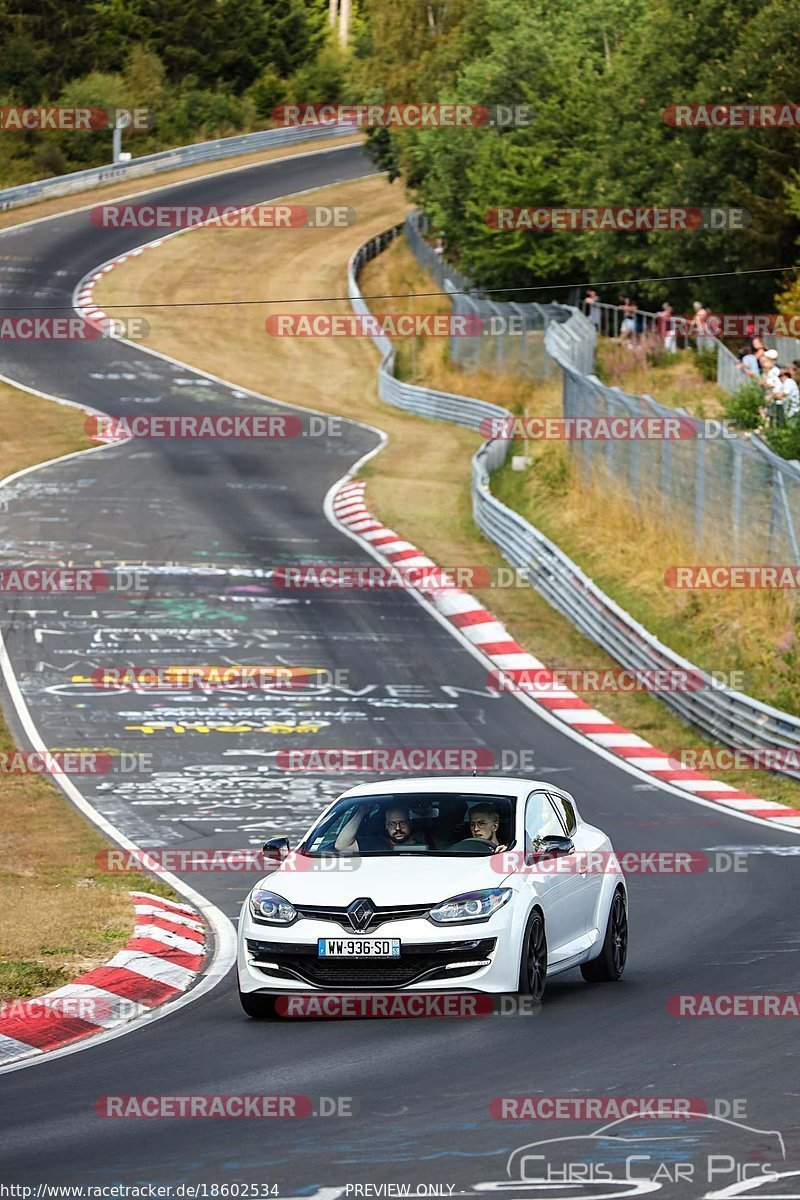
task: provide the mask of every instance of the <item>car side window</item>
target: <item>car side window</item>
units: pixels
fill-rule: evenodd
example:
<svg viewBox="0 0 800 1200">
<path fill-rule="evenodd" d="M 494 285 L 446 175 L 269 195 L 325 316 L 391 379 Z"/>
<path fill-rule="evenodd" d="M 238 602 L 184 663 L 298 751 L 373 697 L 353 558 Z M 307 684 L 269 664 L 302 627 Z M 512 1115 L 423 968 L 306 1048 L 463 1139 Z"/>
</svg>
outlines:
<svg viewBox="0 0 800 1200">
<path fill-rule="evenodd" d="M 329 848 L 333 847 L 336 838 L 346 824 L 355 814 L 358 809 L 358 805 L 350 805 L 334 816 L 328 825 L 315 832 L 309 844 L 309 851 L 318 852 L 322 847 Z"/>
<path fill-rule="evenodd" d="M 531 842 L 538 838 L 552 836 L 565 837 L 565 830 L 548 794 L 542 790 L 530 794 L 527 800 L 525 814 L 525 827 L 526 839 Z"/>
<path fill-rule="evenodd" d="M 575 808 L 573 803 L 569 797 L 555 794 L 551 794 L 551 799 L 564 823 L 567 834 L 571 836 L 575 833 L 577 826 L 577 818 Z"/>
</svg>

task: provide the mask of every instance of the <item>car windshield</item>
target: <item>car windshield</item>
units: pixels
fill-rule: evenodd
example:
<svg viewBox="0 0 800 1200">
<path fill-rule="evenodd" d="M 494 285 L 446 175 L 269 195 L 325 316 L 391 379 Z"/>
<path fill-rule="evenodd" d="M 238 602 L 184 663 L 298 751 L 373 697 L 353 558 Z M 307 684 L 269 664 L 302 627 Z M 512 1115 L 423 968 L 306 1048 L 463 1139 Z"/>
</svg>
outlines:
<svg viewBox="0 0 800 1200">
<path fill-rule="evenodd" d="M 404 853 L 463 856 L 479 854 L 488 855 L 513 844 L 515 799 L 501 794 L 453 793 L 403 793 L 342 798 L 302 844 L 301 852 L 313 856 L 351 854 L 376 856 Z"/>
</svg>

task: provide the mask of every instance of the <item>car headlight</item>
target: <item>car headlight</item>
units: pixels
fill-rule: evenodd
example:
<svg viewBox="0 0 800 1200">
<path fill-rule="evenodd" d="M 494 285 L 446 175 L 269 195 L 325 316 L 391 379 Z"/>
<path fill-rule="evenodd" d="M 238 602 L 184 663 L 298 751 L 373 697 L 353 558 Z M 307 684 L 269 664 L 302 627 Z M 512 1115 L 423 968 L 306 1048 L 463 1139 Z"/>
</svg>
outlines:
<svg viewBox="0 0 800 1200">
<path fill-rule="evenodd" d="M 431 909 L 428 915 L 436 923 L 450 923 L 485 919 L 491 916 L 509 900 L 512 894 L 511 889 L 499 888 L 476 891 L 452 897 Z"/>
<path fill-rule="evenodd" d="M 250 912 L 255 919 L 276 924 L 287 925 L 294 921 L 297 915 L 296 910 L 292 904 L 284 898 L 270 891 L 262 889 L 257 889 L 250 893 L 249 902 Z"/>
</svg>

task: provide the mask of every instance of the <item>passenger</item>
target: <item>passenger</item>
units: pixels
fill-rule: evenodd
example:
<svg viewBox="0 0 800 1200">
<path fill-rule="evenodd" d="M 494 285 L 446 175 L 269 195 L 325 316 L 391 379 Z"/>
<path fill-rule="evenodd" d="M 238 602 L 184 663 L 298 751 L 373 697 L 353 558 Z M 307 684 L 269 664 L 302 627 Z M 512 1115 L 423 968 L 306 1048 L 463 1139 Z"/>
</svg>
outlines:
<svg viewBox="0 0 800 1200">
<path fill-rule="evenodd" d="M 353 852 L 357 853 L 361 850 L 367 851 L 371 849 L 400 849 L 408 845 L 426 845 L 413 831 L 409 810 L 401 806 L 395 806 L 387 809 L 384 819 L 385 838 L 369 838 L 364 846 L 360 847 L 356 837 L 358 831 L 367 813 L 370 804 L 361 807 L 341 830 L 334 844 L 335 850 L 342 852 Z M 368 844 L 377 841 L 375 846 Z"/>
</svg>

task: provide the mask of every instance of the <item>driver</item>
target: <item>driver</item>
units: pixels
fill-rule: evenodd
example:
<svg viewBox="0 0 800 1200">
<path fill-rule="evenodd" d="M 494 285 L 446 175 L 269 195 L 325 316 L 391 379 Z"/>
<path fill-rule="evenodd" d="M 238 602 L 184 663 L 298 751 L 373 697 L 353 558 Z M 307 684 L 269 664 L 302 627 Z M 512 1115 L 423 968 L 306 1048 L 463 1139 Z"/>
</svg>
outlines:
<svg viewBox="0 0 800 1200">
<path fill-rule="evenodd" d="M 497 851 L 506 850 L 506 845 L 499 845 L 497 837 L 497 829 L 499 828 L 500 818 L 498 811 L 490 806 L 476 805 L 469 810 L 468 817 L 471 837 L 486 841 Z"/>
<path fill-rule="evenodd" d="M 423 840 L 413 833 L 409 809 L 402 806 L 392 806 L 386 810 L 384 819 L 385 837 L 382 848 L 396 850 L 408 845 L 425 845 Z M 360 808 L 341 830 L 334 844 L 335 851 L 359 853 L 360 848 L 356 838 L 357 832 L 367 813 L 369 804 Z M 365 846 L 365 850 L 371 847 Z"/>
</svg>

